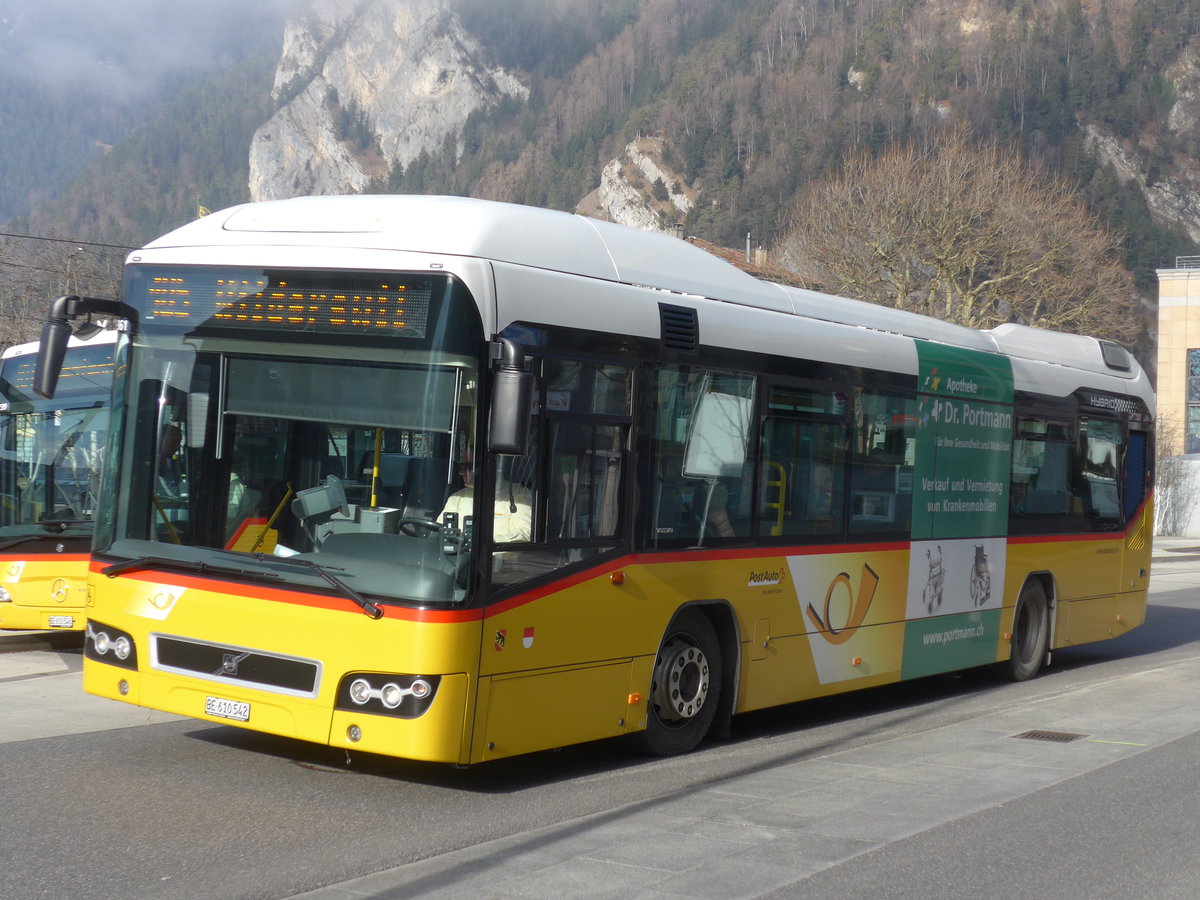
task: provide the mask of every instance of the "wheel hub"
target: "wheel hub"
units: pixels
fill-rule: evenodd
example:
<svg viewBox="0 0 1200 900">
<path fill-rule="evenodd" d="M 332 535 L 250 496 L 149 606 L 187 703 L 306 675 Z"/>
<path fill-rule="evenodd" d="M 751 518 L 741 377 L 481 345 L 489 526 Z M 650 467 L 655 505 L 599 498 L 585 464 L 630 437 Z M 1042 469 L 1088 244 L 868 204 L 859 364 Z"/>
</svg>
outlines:
<svg viewBox="0 0 1200 900">
<path fill-rule="evenodd" d="M 656 664 L 652 689 L 652 701 L 661 720 L 671 722 L 682 722 L 695 717 L 703 707 L 709 691 L 709 663 L 703 652 L 694 644 L 679 638 L 672 638 L 663 647 Z"/>
</svg>

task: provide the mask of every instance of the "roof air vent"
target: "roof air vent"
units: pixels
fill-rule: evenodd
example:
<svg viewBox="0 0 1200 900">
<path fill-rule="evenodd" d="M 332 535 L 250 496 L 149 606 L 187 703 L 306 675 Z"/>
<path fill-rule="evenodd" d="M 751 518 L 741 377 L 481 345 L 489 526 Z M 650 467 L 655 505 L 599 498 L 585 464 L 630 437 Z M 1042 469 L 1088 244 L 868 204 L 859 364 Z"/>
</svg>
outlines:
<svg viewBox="0 0 1200 900">
<path fill-rule="evenodd" d="M 664 349 L 695 353 L 698 348 L 698 315 L 696 309 L 660 303 L 661 338 Z"/>
</svg>

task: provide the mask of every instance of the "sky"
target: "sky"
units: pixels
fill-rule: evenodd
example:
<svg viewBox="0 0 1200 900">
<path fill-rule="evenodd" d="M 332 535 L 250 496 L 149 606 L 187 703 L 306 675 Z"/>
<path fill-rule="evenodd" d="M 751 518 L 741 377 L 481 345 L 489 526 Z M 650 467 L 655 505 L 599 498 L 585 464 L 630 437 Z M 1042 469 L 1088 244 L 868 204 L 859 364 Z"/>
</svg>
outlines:
<svg viewBox="0 0 1200 900">
<path fill-rule="evenodd" d="M 44 85 L 73 90 L 114 92 L 124 96 L 135 96 L 153 84 L 156 78 L 190 69 L 215 67 L 232 57 L 243 56 L 245 47 L 263 43 L 264 35 L 278 49 L 283 18 L 304 8 L 307 0 L 51 0 L 0 0 L 0 69 Z"/>
</svg>

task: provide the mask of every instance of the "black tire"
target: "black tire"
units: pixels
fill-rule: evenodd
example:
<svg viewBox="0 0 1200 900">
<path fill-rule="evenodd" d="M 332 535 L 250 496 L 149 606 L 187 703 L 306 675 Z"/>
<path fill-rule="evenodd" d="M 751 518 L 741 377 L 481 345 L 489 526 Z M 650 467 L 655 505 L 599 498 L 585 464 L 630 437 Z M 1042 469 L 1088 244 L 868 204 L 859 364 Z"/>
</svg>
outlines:
<svg viewBox="0 0 1200 900">
<path fill-rule="evenodd" d="M 1048 649 L 1049 635 L 1049 608 L 1045 591 L 1041 581 L 1035 578 L 1027 581 L 1018 597 L 1014 614 L 1010 647 L 1011 653 L 1009 661 L 1003 668 L 1005 674 L 1011 681 L 1025 681 L 1037 675 L 1044 663 Z"/>
<path fill-rule="evenodd" d="M 656 756 L 669 756 L 685 753 L 695 748 L 706 735 L 716 716 L 722 684 L 722 662 L 717 635 L 709 619 L 697 609 L 685 609 L 676 616 L 664 637 L 656 658 L 649 692 L 646 729 L 639 735 L 641 751 Z"/>
</svg>

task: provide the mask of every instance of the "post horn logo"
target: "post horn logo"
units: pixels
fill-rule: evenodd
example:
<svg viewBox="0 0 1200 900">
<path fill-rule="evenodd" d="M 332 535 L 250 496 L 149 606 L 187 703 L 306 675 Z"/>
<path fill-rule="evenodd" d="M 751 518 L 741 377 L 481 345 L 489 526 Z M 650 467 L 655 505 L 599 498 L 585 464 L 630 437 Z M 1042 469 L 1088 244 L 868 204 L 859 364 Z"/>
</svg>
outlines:
<svg viewBox="0 0 1200 900">
<path fill-rule="evenodd" d="M 855 597 L 849 574 L 845 572 L 839 573 L 830 583 L 825 597 L 823 615 L 817 611 L 811 603 L 807 606 L 806 613 L 811 622 L 830 644 L 839 645 L 849 640 L 863 623 L 873 599 L 880 578 L 869 565 L 864 563 L 857 597 Z M 848 613 L 844 622 L 836 625 L 831 619 L 831 603 L 838 588 L 844 588 L 849 602 Z"/>
</svg>

